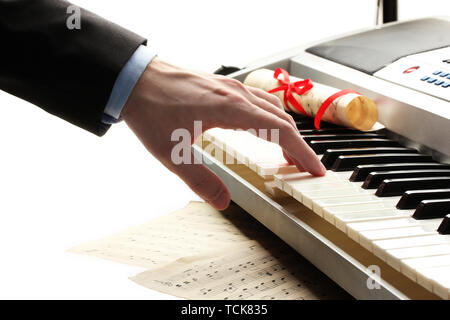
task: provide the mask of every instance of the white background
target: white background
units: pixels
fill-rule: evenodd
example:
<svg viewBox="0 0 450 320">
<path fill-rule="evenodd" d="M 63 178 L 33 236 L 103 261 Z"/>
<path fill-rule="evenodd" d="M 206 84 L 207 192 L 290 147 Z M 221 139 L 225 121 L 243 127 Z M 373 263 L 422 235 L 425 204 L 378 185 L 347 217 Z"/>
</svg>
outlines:
<svg viewBox="0 0 450 320">
<path fill-rule="evenodd" d="M 104 138 L 99 138 L 52 116 L 36 107 L 0 91 L 0 298 L 173 298 L 136 285 L 127 278 L 143 270 L 95 258 L 66 253 L 70 247 L 116 232 L 185 206 L 189 200 L 199 199 L 174 176 L 148 154 L 124 124 L 115 125 Z M 130 0 L 80 0 L 74 2 L 144 36 L 162 59 L 188 68 L 211 72 L 222 64 L 242 66 L 251 61 L 310 41 L 373 25 L 375 18 L 375 0 L 246 1 L 242 0 L 213 1 L 209 0 L 193 1 L 171 0 L 160 1 Z M 402 0 L 400 4 L 400 20 L 432 15 L 450 15 L 450 3 L 446 0 Z"/>
</svg>

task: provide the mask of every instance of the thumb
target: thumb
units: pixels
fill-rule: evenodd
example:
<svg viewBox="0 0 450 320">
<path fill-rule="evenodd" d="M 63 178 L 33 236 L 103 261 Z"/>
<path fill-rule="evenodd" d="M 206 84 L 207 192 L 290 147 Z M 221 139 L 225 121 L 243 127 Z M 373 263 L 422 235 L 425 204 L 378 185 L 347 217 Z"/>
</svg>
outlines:
<svg viewBox="0 0 450 320">
<path fill-rule="evenodd" d="M 173 170 L 194 192 L 218 210 L 222 210 L 227 208 L 230 202 L 230 194 L 228 189 L 218 176 L 205 166 L 202 164 L 184 164 L 173 167 Z"/>
</svg>

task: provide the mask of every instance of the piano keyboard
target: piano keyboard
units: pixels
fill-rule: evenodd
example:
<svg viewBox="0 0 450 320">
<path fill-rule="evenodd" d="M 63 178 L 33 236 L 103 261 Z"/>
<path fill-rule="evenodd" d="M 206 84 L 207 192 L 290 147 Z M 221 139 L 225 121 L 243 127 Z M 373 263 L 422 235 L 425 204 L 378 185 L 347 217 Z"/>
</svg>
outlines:
<svg viewBox="0 0 450 320">
<path fill-rule="evenodd" d="M 450 165 L 436 162 L 430 157 L 387 137 L 382 130 L 374 132 L 361 132 L 324 123 L 320 130 L 315 130 L 312 120 L 297 116 L 296 121 L 299 131 L 327 168 L 327 174 L 323 177 L 314 177 L 307 173 L 300 172 L 286 162 L 278 145 L 259 139 L 249 133 L 215 128 L 205 132 L 203 138 L 212 146 L 224 151 L 226 160 L 221 152 L 215 153 L 221 162 L 236 161 L 245 165 L 275 186 L 297 200 L 395 269 L 443 299 L 450 299 Z"/>
</svg>

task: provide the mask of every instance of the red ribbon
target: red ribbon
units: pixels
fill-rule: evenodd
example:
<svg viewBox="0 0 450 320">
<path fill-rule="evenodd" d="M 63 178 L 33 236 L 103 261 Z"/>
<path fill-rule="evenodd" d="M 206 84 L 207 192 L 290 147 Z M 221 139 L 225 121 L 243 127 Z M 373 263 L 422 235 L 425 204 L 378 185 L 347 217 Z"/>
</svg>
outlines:
<svg viewBox="0 0 450 320">
<path fill-rule="evenodd" d="M 274 73 L 274 78 L 278 80 L 281 86 L 268 91 L 268 93 L 272 93 L 280 91 L 284 91 L 284 105 L 291 111 L 295 111 L 289 106 L 288 102 L 297 110 L 301 113 L 307 116 L 310 116 L 303 108 L 300 102 L 297 101 L 293 95 L 293 91 L 299 95 L 303 95 L 314 87 L 311 79 L 307 79 L 291 83 L 288 72 L 281 68 L 277 68 Z M 344 89 L 332 95 L 324 101 L 318 110 L 314 120 L 315 129 L 320 130 L 320 123 L 325 112 L 335 99 L 347 94 L 353 93 L 359 95 L 359 93 L 351 89 Z M 278 79 L 280 74 L 284 75 L 282 79 Z"/>
<path fill-rule="evenodd" d="M 314 120 L 314 124 L 317 130 L 321 129 L 320 128 L 320 123 L 322 118 L 324 114 L 327 109 L 335 99 L 344 95 L 351 93 L 359 94 L 359 93 L 351 89 L 344 89 L 332 95 L 324 101 L 318 110 Z"/>
<path fill-rule="evenodd" d="M 304 115 L 309 116 L 303 108 L 301 104 L 296 100 L 292 93 L 293 91 L 299 95 L 302 95 L 310 90 L 313 86 L 312 80 L 308 79 L 291 83 L 290 81 L 289 74 L 287 71 L 281 68 L 276 69 L 274 74 L 274 78 L 278 80 L 281 86 L 268 91 L 268 93 L 272 93 L 280 91 L 284 91 L 284 104 L 290 111 L 294 111 L 289 105 L 288 100 L 293 108 L 294 108 Z M 281 79 L 277 79 L 282 72 L 283 78 Z"/>
</svg>

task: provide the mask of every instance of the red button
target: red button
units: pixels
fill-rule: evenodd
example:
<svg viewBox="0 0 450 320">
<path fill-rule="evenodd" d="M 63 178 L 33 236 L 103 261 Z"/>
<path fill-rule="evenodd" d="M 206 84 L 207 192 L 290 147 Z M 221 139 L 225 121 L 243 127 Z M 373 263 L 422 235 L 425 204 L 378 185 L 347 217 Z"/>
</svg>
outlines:
<svg viewBox="0 0 450 320">
<path fill-rule="evenodd" d="M 413 72 L 420 68 L 420 66 L 413 66 L 415 67 L 411 67 L 403 71 L 404 74 L 412 73 Z"/>
</svg>

